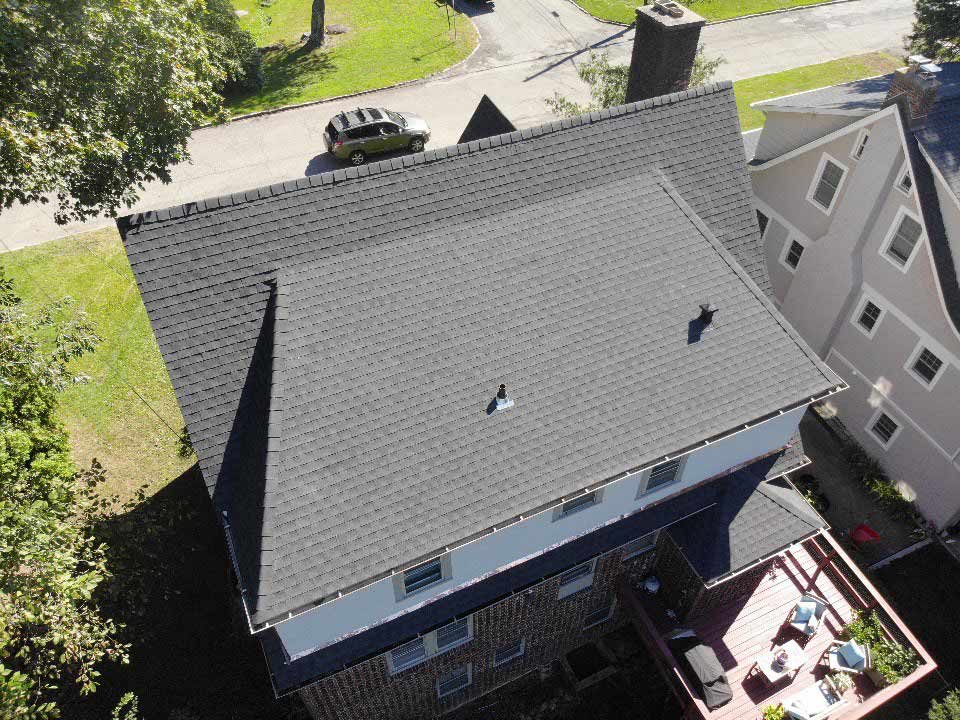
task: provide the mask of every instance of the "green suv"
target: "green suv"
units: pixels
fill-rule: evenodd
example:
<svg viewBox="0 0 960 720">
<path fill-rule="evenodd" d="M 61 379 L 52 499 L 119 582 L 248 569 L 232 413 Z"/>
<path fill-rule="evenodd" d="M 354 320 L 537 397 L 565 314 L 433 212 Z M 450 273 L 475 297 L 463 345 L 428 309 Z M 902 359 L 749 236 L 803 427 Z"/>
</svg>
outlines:
<svg viewBox="0 0 960 720">
<path fill-rule="evenodd" d="M 332 118 L 324 131 L 324 140 L 327 150 L 340 160 L 347 160 L 354 166 L 362 165 L 369 155 L 405 149 L 415 152 L 421 152 L 430 137 L 430 129 L 426 122 L 417 115 L 374 108 L 359 108 L 352 111 L 342 112 Z"/>
</svg>

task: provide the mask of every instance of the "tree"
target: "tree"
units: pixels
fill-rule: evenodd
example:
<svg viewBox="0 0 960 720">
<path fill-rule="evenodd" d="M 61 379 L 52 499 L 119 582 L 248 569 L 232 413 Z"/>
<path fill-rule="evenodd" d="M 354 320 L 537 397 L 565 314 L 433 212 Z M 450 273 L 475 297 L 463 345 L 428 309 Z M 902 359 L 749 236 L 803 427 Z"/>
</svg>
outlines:
<svg viewBox="0 0 960 720">
<path fill-rule="evenodd" d="M 83 313 L 75 311 L 69 298 L 47 305 L 31 315 L 24 311 L 10 281 L 0 271 L 0 718 L 56 718 L 59 704 L 72 695 L 95 692 L 102 661 L 127 662 L 126 647 L 116 640 L 117 626 L 99 612 L 92 595 L 107 573 L 103 548 L 89 532 L 99 507 L 95 488 L 103 481 L 103 470 L 95 463 L 89 471 L 79 472 L 72 462 L 67 434 L 55 414 L 60 391 L 84 378 L 71 372 L 71 362 L 92 350 L 98 339 Z"/>
<path fill-rule="evenodd" d="M 951 690 L 947 694 L 942 702 L 934 699 L 928 712 L 928 720 L 960 720 L 960 691 L 956 690 Z"/>
<path fill-rule="evenodd" d="M 324 39 L 325 7 L 325 0 L 313 0 L 311 11 L 311 27 L 309 37 L 306 45 L 311 48 L 317 48 L 323 45 Z"/>
<path fill-rule="evenodd" d="M 14 203 L 45 202 L 55 196 L 57 221 L 83 220 L 99 213 L 114 215 L 119 207 L 132 205 L 145 182 L 156 180 L 170 182 L 169 167 L 188 159 L 187 141 L 194 127 L 210 119 L 223 118 L 221 91 L 236 83 L 256 82 L 260 56 L 238 24 L 228 0 L 0 0 L 0 212 Z"/>
<path fill-rule="evenodd" d="M 907 37 L 911 52 L 926 55 L 940 62 L 953 62 L 960 61 L 960 4 L 955 0 L 916 0 L 915 17 L 912 33 Z"/>
<path fill-rule="evenodd" d="M 579 65 L 577 69 L 579 78 L 589 86 L 591 101 L 585 105 L 581 105 L 555 92 L 554 97 L 546 100 L 548 107 L 556 114 L 563 117 L 571 117 L 614 106 L 624 104 L 629 73 L 629 65 L 611 64 L 607 53 L 591 52 L 587 60 Z M 726 60 L 720 57 L 708 59 L 704 56 L 703 46 L 699 46 L 689 86 L 694 87 L 710 82 L 718 67 Z"/>
</svg>

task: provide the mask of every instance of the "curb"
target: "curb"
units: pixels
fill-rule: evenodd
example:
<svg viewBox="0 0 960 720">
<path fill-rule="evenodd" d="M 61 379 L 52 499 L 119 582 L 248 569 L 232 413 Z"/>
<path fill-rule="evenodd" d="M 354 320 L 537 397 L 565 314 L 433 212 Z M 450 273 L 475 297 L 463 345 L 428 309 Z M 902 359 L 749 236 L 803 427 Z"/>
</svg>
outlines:
<svg viewBox="0 0 960 720">
<path fill-rule="evenodd" d="M 354 97 L 361 97 L 372 93 L 395 89 L 426 82 L 452 70 L 464 64 L 471 59 L 480 48 L 483 38 L 481 32 L 469 15 L 461 14 L 468 19 L 476 32 L 477 36 L 477 43 L 471 52 L 465 57 L 451 66 L 422 77 L 404 81 L 381 87 L 314 100 L 230 117 L 225 123 L 206 123 L 195 127 L 193 131 L 222 126 L 235 122 L 267 116 L 283 112 L 341 100 Z"/>
<path fill-rule="evenodd" d="M 706 27 L 725 24 L 760 17 L 806 10 L 828 6 L 842 4 L 859 1 L 860 0 L 828 0 L 826 1 L 813 4 L 773 10 L 714 21 L 707 21 Z M 575 0 L 567 0 L 583 13 L 602 23 L 626 28 L 633 27 L 635 23 L 625 23 L 598 17 L 578 4 Z"/>
</svg>

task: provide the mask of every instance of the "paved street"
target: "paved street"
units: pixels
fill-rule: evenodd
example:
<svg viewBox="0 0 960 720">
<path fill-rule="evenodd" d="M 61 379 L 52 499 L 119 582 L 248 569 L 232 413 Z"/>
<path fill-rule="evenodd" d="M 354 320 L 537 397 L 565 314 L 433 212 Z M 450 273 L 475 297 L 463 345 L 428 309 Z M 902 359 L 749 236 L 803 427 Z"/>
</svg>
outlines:
<svg viewBox="0 0 960 720">
<path fill-rule="evenodd" d="M 576 77 L 576 65 L 591 49 L 608 50 L 615 62 L 629 62 L 633 30 L 596 21 L 566 0 L 501 0 L 488 6 L 467 4 L 481 35 L 481 45 L 470 59 L 437 77 L 395 89 L 375 92 L 362 97 L 304 107 L 196 131 L 189 145 L 194 162 L 174 169 L 172 185 L 150 184 L 135 210 L 159 208 L 323 171 L 333 166 L 322 152 L 321 130 L 333 113 L 360 104 L 415 111 L 425 116 L 433 127 L 432 148 L 455 142 L 482 93 L 488 93 L 519 128 L 551 118 L 543 100 L 558 91 L 574 99 L 585 99 L 585 89 Z M 718 79 L 739 79 L 879 49 L 900 52 L 903 36 L 909 31 L 913 13 L 911 0 L 856 0 L 846 3 L 748 19 L 705 27 L 702 38 L 708 55 L 723 55 L 727 60 L 718 73 Z M 49 209 L 41 205 L 6 209 L 0 216 L 0 234 L 4 245 L 16 248 L 112 223 L 110 218 L 62 227 L 54 225 Z"/>
</svg>

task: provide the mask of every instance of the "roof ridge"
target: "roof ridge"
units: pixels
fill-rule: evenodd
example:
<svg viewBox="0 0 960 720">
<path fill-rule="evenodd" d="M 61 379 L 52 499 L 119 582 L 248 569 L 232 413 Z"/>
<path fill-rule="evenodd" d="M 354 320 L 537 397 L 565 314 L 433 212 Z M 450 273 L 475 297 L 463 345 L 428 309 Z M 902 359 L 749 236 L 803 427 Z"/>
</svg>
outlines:
<svg viewBox="0 0 960 720">
<path fill-rule="evenodd" d="M 297 178 L 268 185 L 155 210 L 134 213 L 118 218 L 116 223 L 122 237 L 126 237 L 127 231 L 136 226 L 175 219 L 308 189 L 337 183 L 461 156 L 504 145 L 509 145 L 551 133 L 591 124 L 656 107 L 678 103 L 693 98 L 733 90 L 733 81 L 724 80 L 644 100 L 594 111 L 570 118 L 562 118 L 512 132 L 408 155 L 381 160 L 357 167 L 339 168 L 314 175 Z"/>
</svg>

